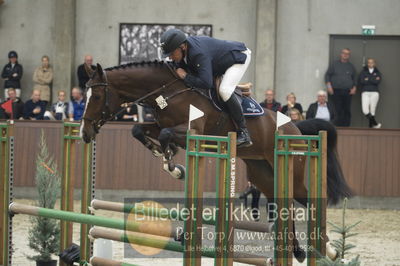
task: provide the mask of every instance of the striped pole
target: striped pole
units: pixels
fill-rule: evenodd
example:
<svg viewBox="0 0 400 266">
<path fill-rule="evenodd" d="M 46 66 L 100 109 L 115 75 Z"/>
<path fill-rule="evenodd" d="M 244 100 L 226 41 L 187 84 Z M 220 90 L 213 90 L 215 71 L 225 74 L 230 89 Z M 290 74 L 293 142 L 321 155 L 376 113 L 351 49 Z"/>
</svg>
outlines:
<svg viewBox="0 0 400 266">
<path fill-rule="evenodd" d="M 118 219 L 113 219 L 109 218 L 65 211 L 57 210 L 53 209 L 43 208 L 16 203 L 10 203 L 9 209 L 12 213 L 17 214 L 23 214 L 43 217 L 47 218 L 56 219 L 63 221 L 99 226 L 123 230 L 138 232 L 174 238 L 178 238 L 179 229 L 175 227 L 156 227 L 156 228 L 147 226 L 145 223 L 140 223 L 135 221 Z"/>
<path fill-rule="evenodd" d="M 94 266 L 139 266 L 139 265 L 122 262 L 112 260 L 98 257 L 92 257 L 90 260 L 91 265 Z"/>
<path fill-rule="evenodd" d="M 95 210 L 104 210 L 117 212 L 143 214 L 141 215 L 163 218 L 167 218 L 173 220 L 180 221 L 184 221 L 184 215 L 180 212 L 172 209 L 152 208 L 147 207 L 140 204 L 130 204 L 117 202 L 113 202 L 94 199 L 91 203 L 91 208 Z M 270 233 L 273 232 L 273 223 L 264 223 L 248 221 L 234 221 L 234 228 L 238 230 L 245 230 L 249 231 Z M 215 225 L 216 223 L 215 217 L 206 213 L 203 213 L 203 223 L 210 225 Z"/>
</svg>

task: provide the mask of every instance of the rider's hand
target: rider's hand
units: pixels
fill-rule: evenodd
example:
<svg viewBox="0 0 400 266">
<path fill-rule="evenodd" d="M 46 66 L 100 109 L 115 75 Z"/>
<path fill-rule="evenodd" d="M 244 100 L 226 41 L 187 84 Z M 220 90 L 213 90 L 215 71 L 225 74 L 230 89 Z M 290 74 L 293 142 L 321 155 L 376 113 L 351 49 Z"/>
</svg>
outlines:
<svg viewBox="0 0 400 266">
<path fill-rule="evenodd" d="M 186 77 L 187 73 L 184 69 L 180 68 L 176 69 L 176 72 L 178 76 L 182 79 L 184 79 Z"/>
</svg>

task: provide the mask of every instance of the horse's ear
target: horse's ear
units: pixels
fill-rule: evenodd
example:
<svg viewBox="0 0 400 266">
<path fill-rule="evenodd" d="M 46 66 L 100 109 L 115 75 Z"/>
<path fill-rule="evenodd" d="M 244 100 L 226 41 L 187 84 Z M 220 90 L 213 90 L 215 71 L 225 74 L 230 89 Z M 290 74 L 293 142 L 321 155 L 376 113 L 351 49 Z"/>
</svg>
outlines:
<svg viewBox="0 0 400 266">
<path fill-rule="evenodd" d="M 103 75 L 103 70 L 100 64 L 97 63 L 97 65 L 96 69 L 98 73 L 98 74 L 101 78 Z"/>
</svg>

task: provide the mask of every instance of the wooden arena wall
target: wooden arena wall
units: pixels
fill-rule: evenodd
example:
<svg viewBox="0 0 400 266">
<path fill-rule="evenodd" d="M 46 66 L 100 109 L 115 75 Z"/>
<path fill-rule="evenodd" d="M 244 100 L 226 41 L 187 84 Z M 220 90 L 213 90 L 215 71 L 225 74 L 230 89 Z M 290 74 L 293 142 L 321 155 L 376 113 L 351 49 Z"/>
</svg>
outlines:
<svg viewBox="0 0 400 266">
<path fill-rule="evenodd" d="M 396 197 L 400 196 L 400 130 L 375 130 L 362 128 L 344 128 L 338 130 L 338 152 L 347 181 L 356 194 L 362 196 L 385 196 Z M 97 139 L 97 165 L 96 188 L 100 189 L 163 190 L 170 191 L 183 190 L 183 182 L 174 179 L 164 172 L 161 167 L 161 159 L 155 158 L 137 141 L 131 137 L 132 124 L 114 122 L 105 125 Z M 45 133 L 50 153 L 54 156 L 60 168 L 61 150 L 62 123 L 56 122 L 16 121 L 14 130 L 15 140 L 15 185 L 23 187 L 34 186 L 35 162 L 41 130 Z M 239 159 L 237 175 L 237 190 L 242 191 L 246 185 L 246 171 L 243 163 Z M 205 182 L 207 191 L 213 191 L 215 184 L 215 178 L 209 173 Z M 79 159 L 75 169 L 77 178 L 76 187 L 80 186 L 81 167 Z M 181 151 L 177 157 L 177 161 L 184 165 L 184 152 Z M 214 168 L 213 160 L 207 160 L 207 168 Z M 79 156 L 80 150 L 79 148 L 76 155 Z"/>
</svg>

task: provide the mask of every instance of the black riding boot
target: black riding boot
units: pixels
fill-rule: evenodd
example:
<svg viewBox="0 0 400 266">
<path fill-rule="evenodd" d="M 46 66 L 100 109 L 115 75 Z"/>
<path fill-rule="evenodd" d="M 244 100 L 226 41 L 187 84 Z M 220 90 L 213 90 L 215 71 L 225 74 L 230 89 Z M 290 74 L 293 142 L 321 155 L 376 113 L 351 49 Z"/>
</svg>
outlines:
<svg viewBox="0 0 400 266">
<path fill-rule="evenodd" d="M 369 122 L 369 128 L 372 128 L 373 126 L 373 122 L 372 117 L 370 113 L 369 113 L 365 116 L 368 118 Z"/>
<path fill-rule="evenodd" d="M 238 100 L 234 94 L 232 94 L 232 95 L 226 103 L 227 108 L 229 113 L 231 117 L 234 121 L 238 128 L 237 142 L 237 146 L 240 147 L 248 147 L 252 145 L 252 142 L 249 133 L 247 129 L 246 124 L 241 105 Z"/>
<path fill-rule="evenodd" d="M 375 128 L 381 128 L 381 123 L 378 123 L 375 118 L 375 116 L 371 115 L 371 118 L 370 118 L 372 122 L 372 127 Z"/>
</svg>

